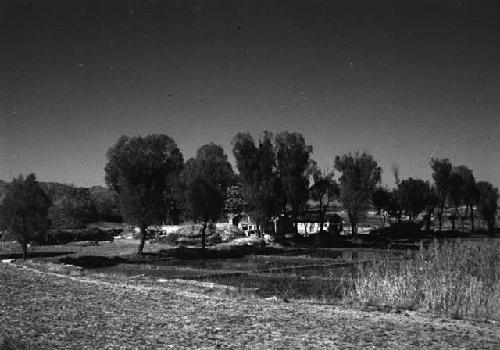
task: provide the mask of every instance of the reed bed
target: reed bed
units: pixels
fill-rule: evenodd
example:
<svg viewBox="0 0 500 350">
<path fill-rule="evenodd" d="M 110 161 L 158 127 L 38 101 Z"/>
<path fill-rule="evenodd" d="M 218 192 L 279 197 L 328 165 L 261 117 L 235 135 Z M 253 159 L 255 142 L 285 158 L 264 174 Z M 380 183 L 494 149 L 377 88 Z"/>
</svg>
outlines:
<svg viewBox="0 0 500 350">
<path fill-rule="evenodd" d="M 419 310 L 447 315 L 456 318 L 471 318 L 485 320 L 500 320 L 500 240 L 486 239 L 478 242 L 457 241 L 433 242 L 427 247 L 421 246 L 417 252 L 406 254 L 406 257 L 396 261 L 382 258 L 373 260 L 371 264 L 359 265 L 359 273 L 343 278 L 342 289 L 343 302 L 403 309 Z"/>
</svg>

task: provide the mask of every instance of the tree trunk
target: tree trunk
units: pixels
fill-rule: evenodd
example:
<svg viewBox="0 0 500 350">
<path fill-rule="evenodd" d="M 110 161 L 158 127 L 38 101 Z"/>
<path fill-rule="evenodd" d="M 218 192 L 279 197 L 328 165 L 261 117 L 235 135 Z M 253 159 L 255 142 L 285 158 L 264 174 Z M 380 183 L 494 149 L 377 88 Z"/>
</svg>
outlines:
<svg viewBox="0 0 500 350">
<path fill-rule="evenodd" d="M 177 208 L 174 208 L 172 212 L 172 224 L 175 225 L 179 225 L 180 221 L 179 216 L 179 210 L 178 212 Z"/>
<path fill-rule="evenodd" d="M 488 233 L 493 234 L 495 225 L 495 219 L 489 219 L 487 224 L 488 228 Z"/>
<path fill-rule="evenodd" d="M 351 233 L 352 235 L 357 234 L 357 227 L 356 222 L 355 224 L 352 220 L 351 222 Z"/>
<path fill-rule="evenodd" d="M 282 208 L 284 218 L 285 217 L 289 216 L 288 215 L 288 213 L 286 207 L 286 203 L 285 203 Z"/>
<path fill-rule="evenodd" d="M 473 203 L 471 203 L 470 208 L 471 210 L 470 211 L 471 227 L 471 231 L 473 234 L 475 230 L 474 223 L 474 218 Z"/>
<path fill-rule="evenodd" d="M 464 217 L 467 217 L 468 209 L 468 204 L 467 205 L 466 203 L 465 214 L 460 216 L 461 222 L 461 230 L 464 231 L 465 231 L 464 221 Z"/>
<path fill-rule="evenodd" d="M 298 222 L 299 208 L 292 208 L 293 217 L 294 235 L 298 235 Z"/>
<path fill-rule="evenodd" d="M 384 228 L 385 224 L 382 219 L 381 210 L 379 210 L 378 213 L 379 219 L 381 224 L 381 228 Z"/>
<path fill-rule="evenodd" d="M 442 231 L 442 217 L 444 209 L 444 203 L 443 203 L 440 208 L 439 212 L 438 213 L 438 225 L 439 223 L 438 232 L 441 233 Z"/>
<path fill-rule="evenodd" d="M 431 214 L 429 210 L 426 211 L 425 222 L 425 227 L 426 231 L 430 231 L 431 221 Z"/>
<path fill-rule="evenodd" d="M 206 246 L 206 229 L 208 221 L 209 220 L 205 220 L 203 224 L 201 232 L 202 234 L 202 250 L 204 253 Z"/>
<path fill-rule="evenodd" d="M 316 233 L 316 246 L 320 246 L 319 245 L 320 236 L 321 238 L 323 235 L 324 229 L 323 231 L 324 214 L 322 211 L 321 205 L 320 207 L 319 223 L 320 227 L 319 232 Z"/>
<path fill-rule="evenodd" d="M 324 232 L 324 213 L 320 213 L 319 222 L 320 228 L 319 233 L 321 236 Z"/>
<path fill-rule="evenodd" d="M 145 243 L 147 233 L 146 230 L 147 227 L 146 224 L 141 224 L 140 228 L 141 236 L 141 240 L 140 245 L 139 245 L 137 254 L 140 255 L 142 255 L 143 250 Z"/>
<path fill-rule="evenodd" d="M 24 260 L 26 260 L 28 255 L 27 250 L 27 243 L 28 242 L 24 241 L 20 243 L 22 248 L 23 261 Z"/>
</svg>

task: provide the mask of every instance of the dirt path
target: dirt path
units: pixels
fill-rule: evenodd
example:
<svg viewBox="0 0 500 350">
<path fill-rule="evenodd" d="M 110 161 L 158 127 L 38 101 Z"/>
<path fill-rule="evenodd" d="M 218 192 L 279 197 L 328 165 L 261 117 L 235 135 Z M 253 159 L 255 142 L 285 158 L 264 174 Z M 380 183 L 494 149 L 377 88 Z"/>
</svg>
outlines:
<svg viewBox="0 0 500 350">
<path fill-rule="evenodd" d="M 426 348 L 441 349 L 500 349 L 500 326 L 493 324 L 432 318 L 411 313 L 395 314 L 361 311 L 301 302 L 286 302 L 245 297 L 232 298 L 201 293 L 194 288 L 175 284 L 145 285 L 139 281 L 120 279 L 109 281 L 97 279 L 42 273 L 0 263 L 0 337 L 16 338 L 35 349 L 71 348 L 84 349 L 192 349 L 241 348 L 264 349 L 357 349 L 361 348 L 416 349 Z"/>
</svg>

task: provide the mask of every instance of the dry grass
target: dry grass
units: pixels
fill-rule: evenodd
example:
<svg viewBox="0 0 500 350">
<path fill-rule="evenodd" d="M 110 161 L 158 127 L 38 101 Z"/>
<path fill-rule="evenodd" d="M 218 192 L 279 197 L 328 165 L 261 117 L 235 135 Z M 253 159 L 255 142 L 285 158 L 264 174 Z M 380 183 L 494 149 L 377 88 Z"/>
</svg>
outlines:
<svg viewBox="0 0 500 350">
<path fill-rule="evenodd" d="M 372 264 L 361 266 L 359 274 L 344 279 L 343 288 L 343 297 L 345 301 L 360 304 L 409 309 L 416 309 L 448 315 L 455 318 L 467 318 L 500 320 L 500 244 L 498 240 L 491 239 L 478 242 L 469 242 L 459 241 L 439 243 L 435 241 L 427 248 L 421 246 L 417 253 L 399 261 L 391 261 L 384 259 L 374 260 Z"/>
<path fill-rule="evenodd" d="M 129 276 L 142 275 L 158 278 L 180 278 L 214 282 L 243 289 L 258 288 L 257 296 L 276 296 L 285 298 L 313 300 L 336 304 L 340 302 L 387 307 L 397 309 L 421 310 L 461 318 L 500 320 L 500 240 L 491 239 L 478 241 L 451 241 L 443 243 L 434 242 L 427 247 L 421 246 L 419 251 L 405 254 L 400 251 L 385 251 L 366 249 L 306 249 L 284 250 L 272 255 L 248 255 L 240 258 L 224 259 L 180 259 L 168 254 L 160 254 L 167 246 L 146 244 L 148 254 L 139 259 L 135 255 L 136 241 L 119 241 L 87 247 L 79 247 L 71 245 L 46 247 L 34 247 L 33 253 L 65 253 L 74 259 L 93 259 L 98 268 L 83 266 L 88 269 L 105 273 Z M 109 266 L 99 262 L 107 257 L 115 259 Z M 63 260 L 58 255 L 50 259 L 55 262 Z M 357 264 L 368 259 L 369 263 Z M 75 261 L 64 262 L 79 265 Z"/>
<path fill-rule="evenodd" d="M 12 349 L 222 349 L 470 349 L 498 349 L 500 338 L 497 326 L 489 323 L 454 321 L 425 317 L 412 312 L 403 314 L 372 312 L 292 301 L 288 303 L 276 298 L 262 299 L 249 296 L 226 296 L 196 289 L 190 284 L 180 284 L 176 281 L 154 283 L 146 279 L 57 276 L 11 265 L 0 264 L 0 321 L 0 344 L 7 342 Z"/>
</svg>

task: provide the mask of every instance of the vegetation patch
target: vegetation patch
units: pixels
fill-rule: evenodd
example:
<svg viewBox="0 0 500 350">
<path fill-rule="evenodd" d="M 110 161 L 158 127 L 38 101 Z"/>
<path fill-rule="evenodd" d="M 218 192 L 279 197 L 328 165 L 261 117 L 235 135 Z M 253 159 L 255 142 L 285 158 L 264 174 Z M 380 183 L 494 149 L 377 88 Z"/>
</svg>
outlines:
<svg viewBox="0 0 500 350">
<path fill-rule="evenodd" d="M 386 307 L 423 310 L 448 315 L 455 318 L 471 318 L 489 320 L 500 320 L 500 244 L 498 240 L 487 240 L 479 241 L 447 241 L 440 243 L 435 241 L 427 247 L 421 246 L 419 252 L 409 258 L 396 261 L 383 258 L 374 259 L 372 263 L 364 266 L 360 265 L 358 274 L 345 278 L 342 287 L 342 294 L 345 302 Z"/>
<path fill-rule="evenodd" d="M 71 242 L 92 241 L 113 241 L 114 237 L 122 232 L 121 230 L 116 230 L 112 229 L 106 230 L 102 230 L 96 227 L 81 229 L 61 230 L 49 230 L 44 238 L 40 243 L 48 245 L 66 244 Z"/>
</svg>

